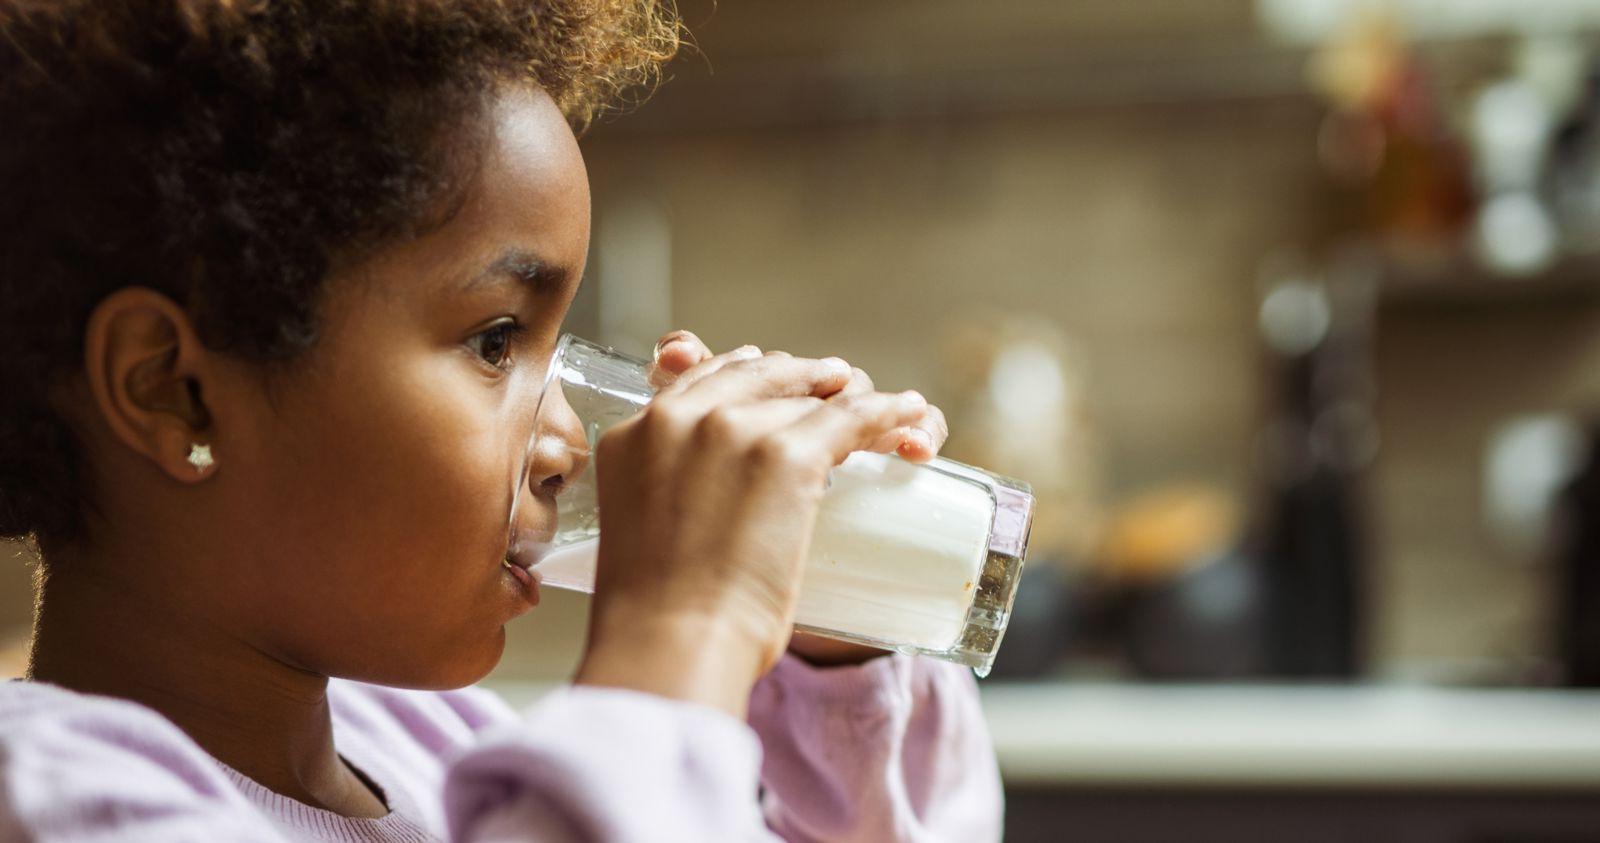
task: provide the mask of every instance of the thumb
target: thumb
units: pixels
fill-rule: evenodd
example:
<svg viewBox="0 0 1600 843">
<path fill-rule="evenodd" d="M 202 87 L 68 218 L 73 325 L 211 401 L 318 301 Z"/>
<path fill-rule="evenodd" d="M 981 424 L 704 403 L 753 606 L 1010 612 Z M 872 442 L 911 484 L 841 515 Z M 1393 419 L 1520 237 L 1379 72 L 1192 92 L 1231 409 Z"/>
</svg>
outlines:
<svg viewBox="0 0 1600 843">
<path fill-rule="evenodd" d="M 663 336 L 657 343 L 649 373 L 649 383 L 658 389 L 675 381 L 679 375 L 713 355 L 709 348 L 693 333 L 686 331 L 674 331 Z"/>
</svg>

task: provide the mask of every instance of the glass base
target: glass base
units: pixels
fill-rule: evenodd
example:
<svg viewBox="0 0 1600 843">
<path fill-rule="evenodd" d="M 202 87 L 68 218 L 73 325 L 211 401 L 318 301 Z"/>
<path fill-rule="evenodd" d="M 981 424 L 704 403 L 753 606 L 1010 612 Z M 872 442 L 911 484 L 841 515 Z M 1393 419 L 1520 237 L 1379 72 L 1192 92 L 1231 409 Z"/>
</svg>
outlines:
<svg viewBox="0 0 1600 843">
<path fill-rule="evenodd" d="M 932 649 L 797 623 L 796 630 L 833 639 L 914 655 L 922 655 L 971 667 L 979 678 L 986 677 L 991 670 L 1009 620 L 1023 563 L 1023 558 L 991 550 L 985 562 L 974 599 L 955 644 L 949 648 Z"/>
</svg>

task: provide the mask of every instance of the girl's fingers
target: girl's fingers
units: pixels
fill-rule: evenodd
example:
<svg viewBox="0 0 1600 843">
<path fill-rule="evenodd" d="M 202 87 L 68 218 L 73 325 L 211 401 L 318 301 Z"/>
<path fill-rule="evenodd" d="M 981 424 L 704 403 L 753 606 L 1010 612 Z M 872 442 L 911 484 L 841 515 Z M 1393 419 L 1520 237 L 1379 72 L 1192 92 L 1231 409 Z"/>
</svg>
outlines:
<svg viewBox="0 0 1600 843">
<path fill-rule="evenodd" d="M 667 382 L 657 390 L 658 397 L 682 393 L 701 380 L 719 371 L 730 363 L 756 359 L 762 356 L 761 350 L 753 346 L 742 346 L 731 351 L 705 358 L 675 376 L 668 376 Z"/>
<path fill-rule="evenodd" d="M 743 373 L 713 390 L 696 390 L 696 400 L 709 402 L 769 399 L 801 395 L 827 395 L 832 402 L 876 393 L 873 380 L 863 369 L 851 367 L 847 383 L 836 389 L 830 372 L 821 377 L 781 363 Z M 795 361 L 789 354 L 779 351 L 762 352 L 751 345 L 715 356 L 699 337 L 689 331 L 675 331 L 663 336 L 656 346 L 655 359 L 649 371 L 649 382 L 663 395 L 683 391 L 734 363 L 761 358 Z M 949 435 L 943 412 L 929 404 L 923 416 L 884 432 L 857 449 L 897 454 L 912 462 L 925 462 L 935 457 Z M 749 425 L 763 431 L 789 423 L 804 404 L 791 403 L 749 416 Z M 763 386 L 756 383 L 764 376 L 777 379 Z"/>
<path fill-rule="evenodd" d="M 682 396 L 682 400 L 707 407 L 728 403 L 803 396 L 827 397 L 836 393 L 848 383 L 850 372 L 849 364 L 837 358 L 816 360 L 778 355 L 759 356 L 760 352 L 752 349 L 744 359 L 725 361 L 712 372 L 701 375 L 685 386 L 684 381 L 703 367 L 711 366 L 718 358 L 700 364 L 668 389 Z"/>
<path fill-rule="evenodd" d="M 798 421 L 781 435 L 797 447 L 804 448 L 814 445 L 823 448 L 831 458 L 833 466 L 839 464 L 852 452 L 864 449 L 884 434 L 921 417 L 927 410 L 926 400 L 917 392 L 896 393 L 873 393 L 826 401 L 813 412 Z"/>
<path fill-rule="evenodd" d="M 837 400 L 847 397 L 871 393 L 876 391 L 872 378 L 863 370 L 858 367 L 852 367 L 852 374 L 850 382 L 842 390 L 828 400 Z M 880 437 L 868 447 L 864 449 L 879 452 L 886 453 L 896 450 L 901 440 L 892 431 Z"/>
<path fill-rule="evenodd" d="M 905 457 L 904 446 L 908 444 L 908 437 L 913 435 L 914 427 L 910 425 L 903 425 L 883 434 L 873 441 L 865 450 L 881 453 L 899 453 Z"/>
<path fill-rule="evenodd" d="M 820 398 L 803 396 L 737 404 L 725 404 L 711 411 L 706 418 L 707 425 L 703 428 L 707 435 L 723 440 L 750 442 L 792 425 L 816 410 L 824 401 Z"/>
<path fill-rule="evenodd" d="M 850 383 L 838 394 L 842 396 L 865 394 L 876 391 L 872 378 L 863 370 L 857 367 L 853 367 Z"/>
<path fill-rule="evenodd" d="M 658 390 L 672 383 L 694 366 L 712 357 L 712 351 L 694 334 L 687 331 L 674 331 L 663 336 L 656 345 L 653 362 L 649 371 L 649 383 Z"/>
<path fill-rule="evenodd" d="M 922 417 L 911 423 L 900 426 L 878 437 L 866 450 L 882 453 L 896 453 L 906 460 L 919 463 L 928 461 L 935 457 L 948 437 L 948 431 L 942 411 L 936 406 L 930 404 Z"/>
<path fill-rule="evenodd" d="M 930 404 L 928 413 L 916 422 L 899 427 L 880 436 L 865 449 L 881 453 L 895 453 L 912 462 L 925 462 L 935 457 L 947 438 L 948 432 L 942 412 Z M 849 384 L 833 398 L 863 394 L 875 391 L 875 386 L 869 375 L 857 367 Z"/>
<path fill-rule="evenodd" d="M 943 413 L 937 406 L 929 404 L 926 414 L 913 424 L 895 432 L 902 434 L 900 439 L 894 448 L 899 455 L 912 462 L 927 462 L 936 456 L 948 438 L 948 427 Z"/>
</svg>

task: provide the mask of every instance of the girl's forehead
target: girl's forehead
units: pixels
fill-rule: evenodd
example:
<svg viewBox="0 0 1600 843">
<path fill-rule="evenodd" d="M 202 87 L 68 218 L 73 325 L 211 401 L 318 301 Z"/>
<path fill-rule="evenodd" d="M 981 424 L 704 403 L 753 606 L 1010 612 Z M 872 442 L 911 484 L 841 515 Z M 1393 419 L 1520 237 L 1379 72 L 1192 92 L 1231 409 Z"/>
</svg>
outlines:
<svg viewBox="0 0 1600 843">
<path fill-rule="evenodd" d="M 490 132 L 446 220 L 413 238 L 400 240 L 379 249 L 352 272 L 372 291 L 391 294 L 459 295 L 500 280 L 514 280 L 549 289 L 580 275 L 588 249 L 589 201 L 587 175 L 575 138 L 563 115 L 543 92 L 537 89 L 507 89 L 492 105 L 489 117 Z"/>
<path fill-rule="evenodd" d="M 587 249 L 589 198 L 587 174 L 574 134 L 556 105 L 539 89 L 509 88 L 496 99 L 491 112 L 491 133 L 474 179 L 469 183 L 461 212 L 447 227 L 468 235 L 480 235 L 494 242 L 485 246 L 496 254 L 513 247 L 535 255 L 547 263 L 570 262 L 571 255 L 557 253 Z M 508 237 L 517 242 L 502 242 Z"/>
</svg>

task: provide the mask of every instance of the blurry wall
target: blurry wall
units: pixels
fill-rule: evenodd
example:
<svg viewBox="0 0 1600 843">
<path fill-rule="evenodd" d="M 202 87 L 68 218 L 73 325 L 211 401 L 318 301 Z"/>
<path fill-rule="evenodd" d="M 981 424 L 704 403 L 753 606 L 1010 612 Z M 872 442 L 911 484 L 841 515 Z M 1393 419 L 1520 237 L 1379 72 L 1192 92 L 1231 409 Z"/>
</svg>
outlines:
<svg viewBox="0 0 1600 843">
<path fill-rule="evenodd" d="M 1483 498 L 1485 452 L 1497 427 L 1526 414 L 1557 412 L 1592 418 L 1600 404 L 1600 309 L 1558 298 L 1494 309 L 1450 301 L 1390 307 L 1380 313 L 1377 367 L 1381 448 L 1370 486 L 1378 559 L 1371 576 L 1373 642 L 1378 669 L 1405 675 L 1494 674 L 1494 662 L 1529 668 L 1552 651 L 1555 577 L 1549 559 L 1509 551 L 1485 528 Z"/>
<path fill-rule="evenodd" d="M 1124 490 L 1179 473 L 1242 481 L 1254 410 L 1254 264 L 1297 225 L 1297 190 L 1262 191 L 1261 184 L 1295 185 L 1307 175 L 1306 110 L 1241 107 L 1200 111 L 1099 110 L 1046 118 L 632 138 L 598 136 L 587 146 L 601 231 L 610 204 L 641 195 L 663 207 L 673 229 L 673 315 L 719 348 L 747 342 L 804 353 L 837 353 L 868 369 L 888 388 L 923 388 L 939 401 L 940 361 L 952 329 L 985 311 L 1028 313 L 1058 323 L 1080 342 L 1089 370 L 1091 404 L 1109 436 L 1111 477 Z M 603 263 L 593 276 L 604 290 Z"/>
</svg>

